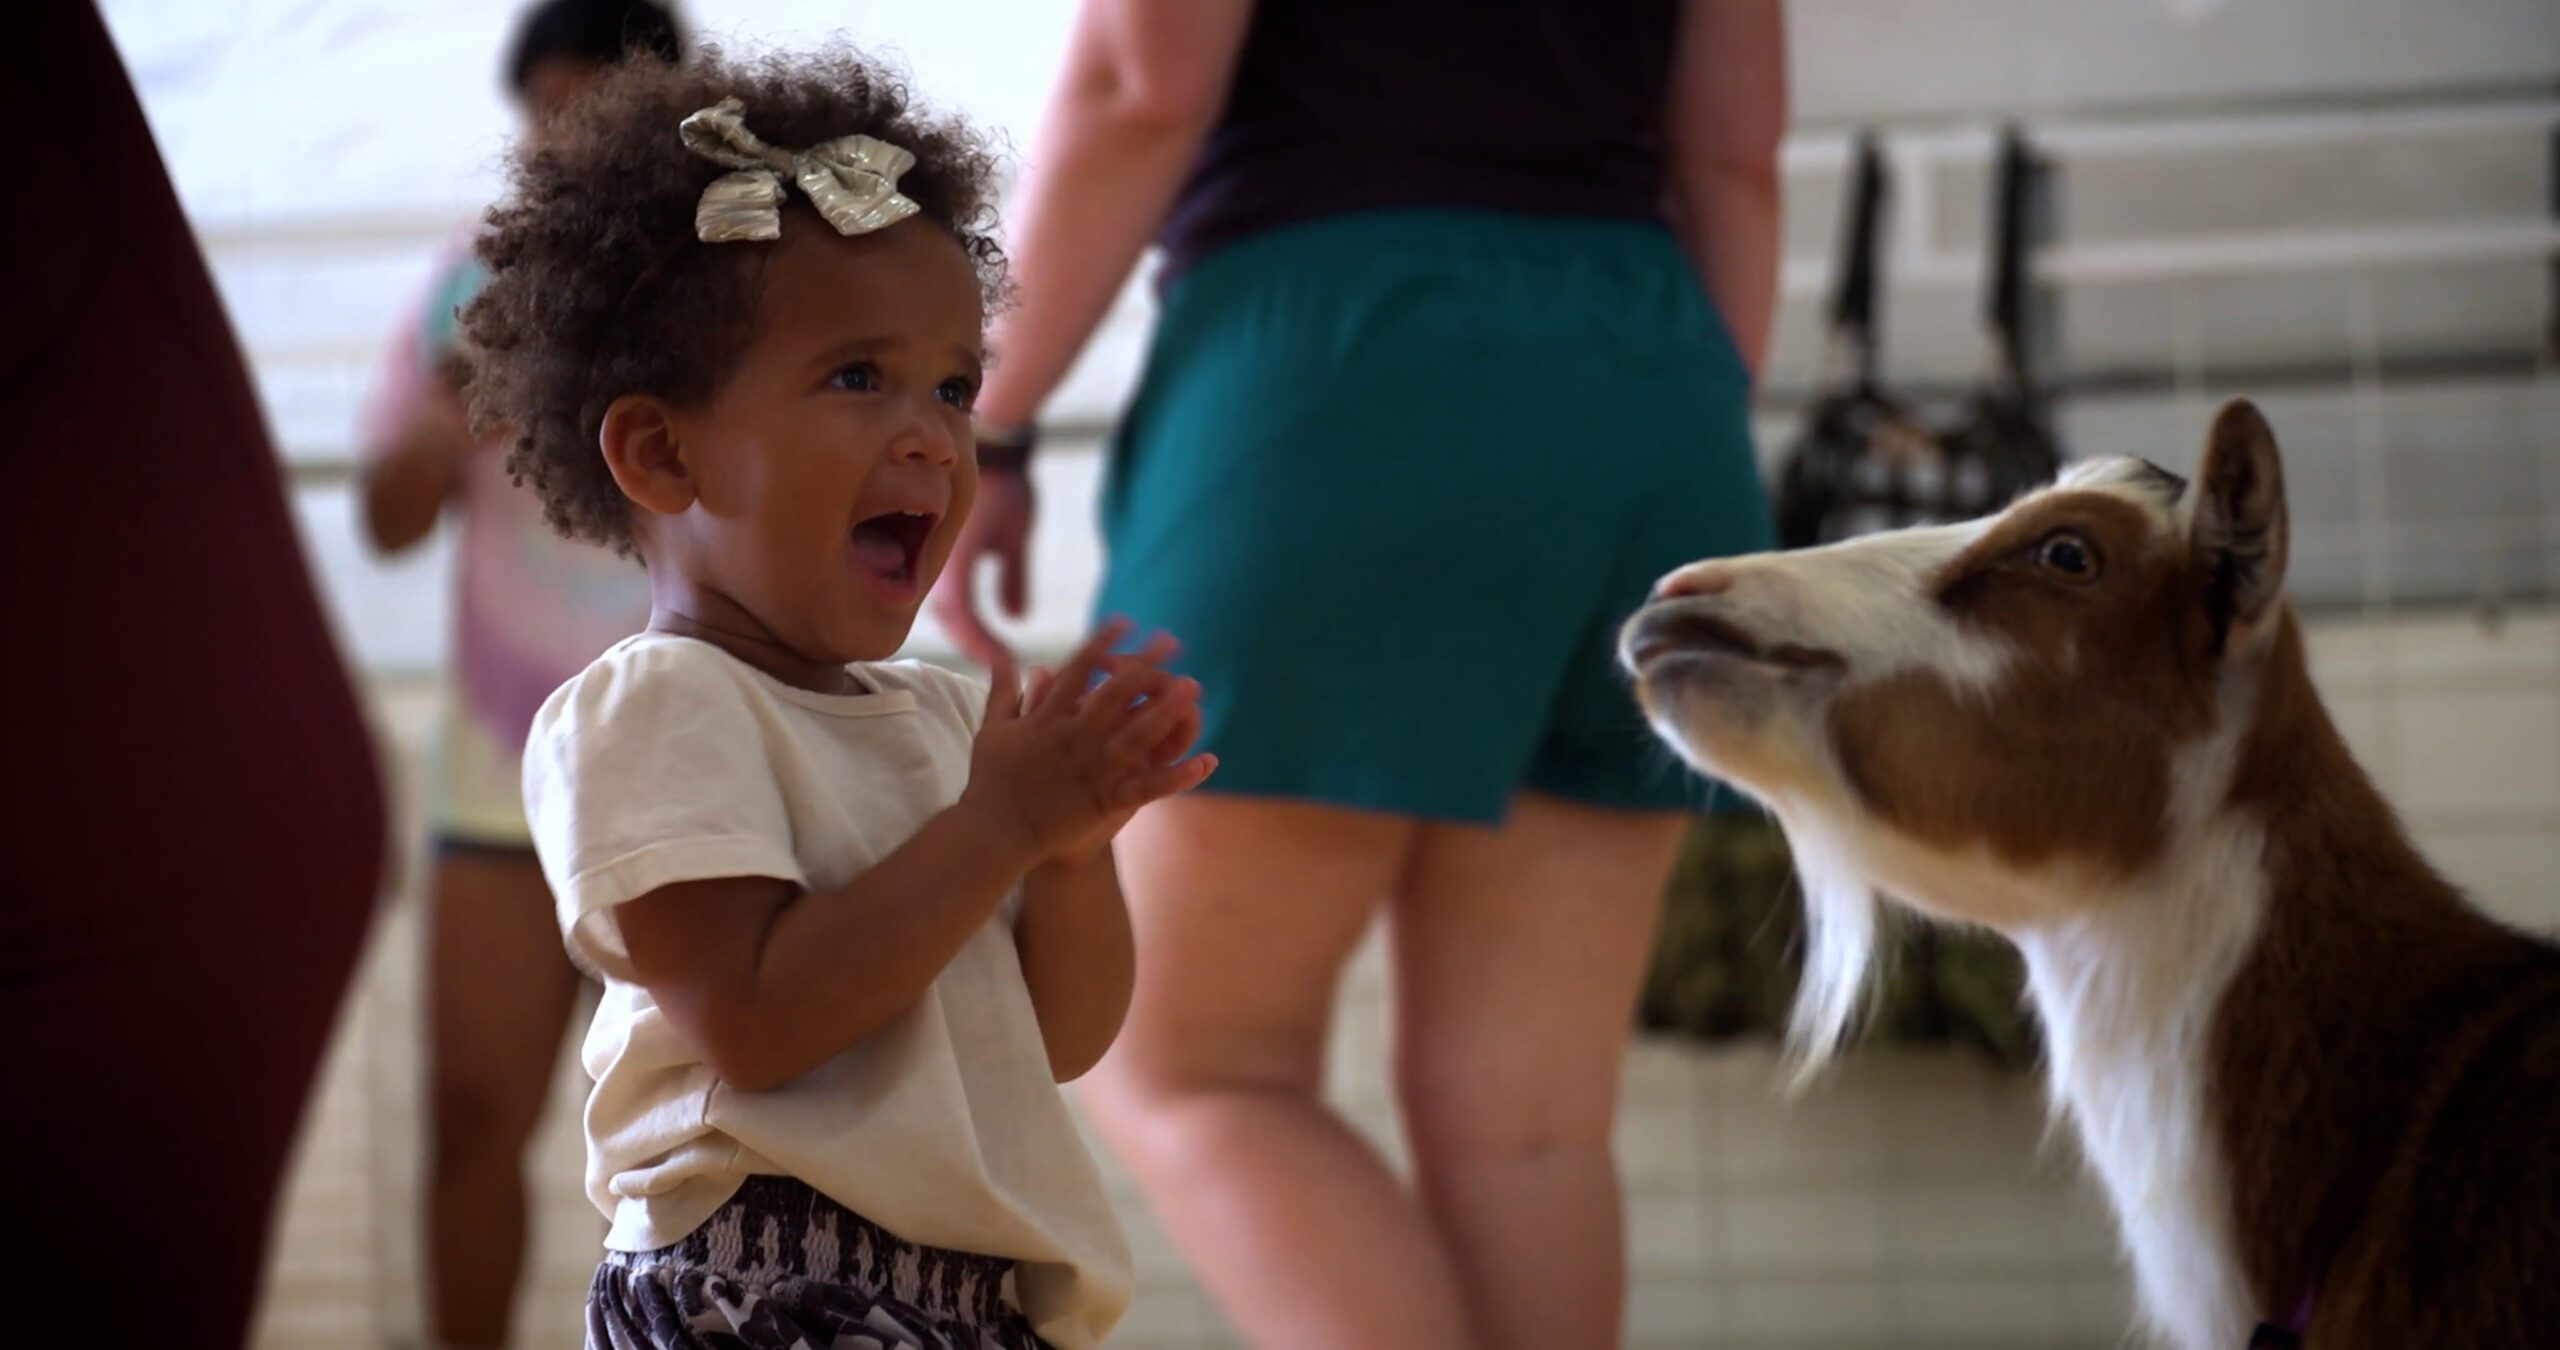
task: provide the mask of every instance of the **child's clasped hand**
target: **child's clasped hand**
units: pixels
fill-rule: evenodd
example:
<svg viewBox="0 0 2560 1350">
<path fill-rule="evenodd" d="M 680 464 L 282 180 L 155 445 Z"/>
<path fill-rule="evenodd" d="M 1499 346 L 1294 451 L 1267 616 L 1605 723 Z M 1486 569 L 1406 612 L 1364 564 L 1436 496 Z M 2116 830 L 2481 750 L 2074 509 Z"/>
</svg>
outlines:
<svg viewBox="0 0 2560 1350">
<path fill-rule="evenodd" d="M 1170 635 L 1158 633 L 1134 653 L 1111 654 L 1131 629 L 1125 620 L 1107 623 L 1055 671 L 1035 670 L 1026 692 L 1009 664 L 996 667 L 984 719 L 973 746 L 970 779 L 959 803 L 1015 837 L 1043 861 L 1079 861 L 1097 855 L 1140 807 L 1197 787 L 1216 769 L 1215 756 L 1190 754 L 1201 729 L 1200 685 L 1165 668 L 1180 646 Z"/>
</svg>

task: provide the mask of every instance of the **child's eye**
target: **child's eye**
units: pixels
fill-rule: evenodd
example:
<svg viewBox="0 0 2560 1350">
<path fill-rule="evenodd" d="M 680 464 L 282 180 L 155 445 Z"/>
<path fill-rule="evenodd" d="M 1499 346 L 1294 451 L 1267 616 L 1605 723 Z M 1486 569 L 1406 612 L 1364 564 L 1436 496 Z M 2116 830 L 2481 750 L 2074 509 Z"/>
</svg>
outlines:
<svg viewBox="0 0 2560 1350">
<path fill-rule="evenodd" d="M 973 407 L 978 390 L 978 381 L 973 378 L 956 376 L 946 380 L 937 387 L 937 397 L 954 407 L 966 410 Z"/>
<path fill-rule="evenodd" d="M 836 387 L 852 392 L 874 392 L 880 388 L 880 373 L 877 366 L 868 362 L 861 362 L 839 369 L 829 382 Z"/>
</svg>

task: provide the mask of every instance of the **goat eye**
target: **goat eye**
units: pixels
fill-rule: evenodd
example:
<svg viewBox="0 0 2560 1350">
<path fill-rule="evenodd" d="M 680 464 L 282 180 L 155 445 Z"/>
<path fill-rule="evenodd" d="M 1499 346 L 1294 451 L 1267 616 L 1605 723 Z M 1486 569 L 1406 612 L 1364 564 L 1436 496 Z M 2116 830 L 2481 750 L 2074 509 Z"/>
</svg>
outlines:
<svg viewBox="0 0 2560 1350">
<path fill-rule="evenodd" d="M 2039 548 L 2038 562 L 2047 569 L 2073 579 L 2086 579 L 2094 575 L 2097 569 L 2097 559 L 2093 549 L 2079 536 L 2066 533 L 2048 538 Z"/>
</svg>

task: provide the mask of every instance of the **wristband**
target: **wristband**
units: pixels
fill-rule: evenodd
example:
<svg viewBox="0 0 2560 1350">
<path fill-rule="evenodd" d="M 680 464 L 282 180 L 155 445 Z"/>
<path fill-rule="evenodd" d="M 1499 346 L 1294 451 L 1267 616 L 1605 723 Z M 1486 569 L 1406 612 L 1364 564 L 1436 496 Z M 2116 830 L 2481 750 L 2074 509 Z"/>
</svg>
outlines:
<svg viewBox="0 0 2560 1350">
<path fill-rule="evenodd" d="M 975 428 L 977 465 L 981 473 L 994 472 L 1023 473 L 1039 439 L 1036 425 L 1000 426 L 980 422 Z"/>
</svg>

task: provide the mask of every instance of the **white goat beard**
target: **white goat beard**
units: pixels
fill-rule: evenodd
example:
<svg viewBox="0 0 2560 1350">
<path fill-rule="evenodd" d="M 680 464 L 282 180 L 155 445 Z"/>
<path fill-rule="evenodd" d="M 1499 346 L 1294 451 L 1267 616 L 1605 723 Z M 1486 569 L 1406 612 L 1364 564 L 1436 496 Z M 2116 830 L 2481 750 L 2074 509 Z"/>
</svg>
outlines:
<svg viewBox="0 0 2560 1350">
<path fill-rule="evenodd" d="M 1799 986 L 1790 1016 L 1789 1038 L 1795 1061 L 1793 1084 L 1799 1088 L 1827 1064 L 1855 1028 L 1867 1005 L 1868 978 L 1880 940 L 1881 906 L 1874 891 L 1839 842 L 1801 816 L 1781 808 L 1777 811 L 1803 888 L 1806 942 Z"/>
</svg>

